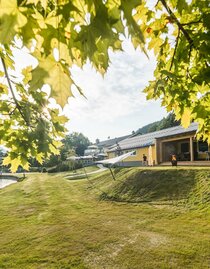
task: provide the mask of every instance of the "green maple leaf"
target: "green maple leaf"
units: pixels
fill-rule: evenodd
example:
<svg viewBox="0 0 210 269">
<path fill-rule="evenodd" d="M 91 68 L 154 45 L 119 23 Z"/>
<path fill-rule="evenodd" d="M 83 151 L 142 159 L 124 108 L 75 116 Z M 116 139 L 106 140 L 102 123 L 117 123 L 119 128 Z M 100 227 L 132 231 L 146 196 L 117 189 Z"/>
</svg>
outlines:
<svg viewBox="0 0 210 269">
<path fill-rule="evenodd" d="M 48 4 L 48 0 L 40 0 L 40 2 L 43 8 L 46 10 Z"/>
<path fill-rule="evenodd" d="M 1 0 L 0 3 L 0 16 L 5 15 L 3 14 L 11 15 L 15 13 L 17 8 L 17 0 L 9 0 L 11 1 L 5 0 Z"/>
<path fill-rule="evenodd" d="M 0 34 L 0 41 L 2 44 L 6 44 L 10 42 L 13 38 L 15 34 L 16 16 L 12 15 L 5 15 L 1 17 Z"/>
<path fill-rule="evenodd" d="M 47 79 L 47 83 L 51 85 L 52 89 L 51 93 L 51 97 L 55 98 L 55 99 L 59 105 L 63 108 L 67 102 L 68 98 L 73 95 L 72 94 L 71 90 L 71 86 L 73 83 L 73 81 L 71 80 L 69 72 L 67 74 L 60 63 L 56 63 L 52 68 L 50 74 L 50 75 Z"/>
<path fill-rule="evenodd" d="M 29 91 L 32 92 L 36 91 L 37 89 L 41 89 L 45 82 L 46 77 L 48 77 L 51 68 L 51 64 L 54 62 L 52 57 L 42 58 L 39 56 L 37 56 L 38 60 L 39 60 L 39 64 L 32 72 L 32 77 L 30 82 L 29 83 L 30 87 Z"/>
<path fill-rule="evenodd" d="M 23 42 L 26 46 L 30 48 L 32 44 L 30 41 L 34 38 L 35 38 L 35 33 L 37 29 L 39 29 L 38 23 L 36 19 L 35 20 L 29 12 L 28 11 L 27 18 L 28 18 L 27 23 L 23 26 L 22 30 L 22 34 Z"/>
<path fill-rule="evenodd" d="M 127 21 L 128 27 L 130 33 L 134 39 L 134 43 L 137 44 L 137 39 L 138 41 L 138 43 L 140 46 L 144 44 L 144 37 L 142 32 L 139 26 L 134 19 L 132 15 L 132 13 L 133 9 L 140 5 L 140 1 L 138 0 L 122 0 L 121 3 L 120 9 L 124 12 L 124 16 Z"/>
<path fill-rule="evenodd" d="M 22 74 L 24 77 L 23 81 L 25 85 L 29 83 L 28 82 L 32 79 L 31 70 L 32 72 L 32 66 L 27 66 L 26 68 L 22 69 Z"/>
<path fill-rule="evenodd" d="M 51 143 L 49 146 L 50 151 L 55 155 L 58 155 L 60 151 L 53 145 Z"/>
<path fill-rule="evenodd" d="M 8 87 L 5 85 L 1 83 L 0 84 L 0 94 L 8 94 Z M 2 100 L 1 101 L 2 103 Z"/>
<path fill-rule="evenodd" d="M 41 164 L 43 163 L 44 154 L 42 153 L 38 153 L 36 156 L 36 160 Z"/>
<path fill-rule="evenodd" d="M 0 3 L 0 43 L 4 44 L 8 44 L 13 38 L 18 29 L 22 27 L 27 23 L 27 19 L 22 13 L 19 9 L 17 5 L 17 1 L 15 0 L 11 0 L 9 1 L 5 0 L 1 0 Z"/>
<path fill-rule="evenodd" d="M 39 65 L 32 71 L 32 79 L 30 83 L 30 91 L 33 91 L 37 89 L 42 87 L 45 84 L 49 84 L 51 87 L 51 97 L 53 97 L 61 107 L 64 107 L 68 99 L 68 97 L 72 96 L 71 87 L 73 83 L 72 79 L 71 81 L 69 70 L 63 66 L 60 62 L 56 62 L 53 57 L 52 55 L 51 55 L 46 58 L 41 58 L 40 56 L 38 57 L 39 61 Z"/>
<path fill-rule="evenodd" d="M 181 123 L 184 128 L 188 128 L 190 124 L 191 116 L 191 110 L 188 108 L 184 108 L 184 112 L 181 118 Z"/>
<path fill-rule="evenodd" d="M 78 8 L 76 6 L 75 7 L 71 1 L 67 1 L 67 3 L 62 4 L 62 3 L 62 1 L 59 1 L 58 2 L 58 13 L 60 16 L 60 14 L 67 20 L 69 20 L 71 10 L 72 11 L 74 11 L 79 12 Z M 60 2 L 61 2 L 61 3 L 59 3 Z"/>
<path fill-rule="evenodd" d="M 19 166 L 20 164 L 21 166 L 21 159 L 18 157 L 13 159 L 12 160 L 10 156 L 6 156 L 8 157 L 4 158 L 3 163 L 3 165 L 11 165 L 11 168 L 10 169 L 12 173 L 16 172 Z"/>
<path fill-rule="evenodd" d="M 52 52 L 52 48 L 54 47 L 58 47 L 58 30 L 53 27 L 50 24 L 47 29 L 42 29 L 39 34 L 43 37 L 44 37 L 43 41 L 42 46 L 43 47 L 46 54 L 47 55 L 51 53 Z M 53 39 L 55 44 L 53 47 L 52 41 Z"/>
<path fill-rule="evenodd" d="M 8 156 L 6 157 L 5 157 L 2 164 L 6 166 L 11 164 L 11 160 L 12 161 L 10 157 Z"/>
</svg>

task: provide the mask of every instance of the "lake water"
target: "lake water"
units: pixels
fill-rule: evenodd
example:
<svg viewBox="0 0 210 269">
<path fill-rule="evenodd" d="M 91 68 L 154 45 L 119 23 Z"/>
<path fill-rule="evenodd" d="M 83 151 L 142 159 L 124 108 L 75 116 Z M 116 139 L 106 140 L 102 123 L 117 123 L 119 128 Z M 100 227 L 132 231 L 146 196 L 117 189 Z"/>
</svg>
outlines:
<svg viewBox="0 0 210 269">
<path fill-rule="evenodd" d="M 1 189 L 11 184 L 13 184 L 17 182 L 16 180 L 12 179 L 4 179 L 0 178 L 0 189 Z"/>
</svg>

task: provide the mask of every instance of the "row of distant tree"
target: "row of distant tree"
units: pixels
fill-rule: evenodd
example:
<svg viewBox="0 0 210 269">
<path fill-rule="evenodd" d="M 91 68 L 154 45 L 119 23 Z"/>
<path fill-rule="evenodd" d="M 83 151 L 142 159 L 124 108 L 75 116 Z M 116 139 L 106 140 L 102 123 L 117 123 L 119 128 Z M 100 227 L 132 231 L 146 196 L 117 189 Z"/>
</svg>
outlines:
<svg viewBox="0 0 210 269">
<path fill-rule="evenodd" d="M 67 135 L 63 140 L 63 145 L 60 150 L 60 154 L 58 155 L 51 155 L 50 159 L 43 161 L 45 162 L 41 165 L 36 159 L 30 159 L 30 167 L 35 168 L 34 172 L 35 171 L 43 171 L 43 168 L 57 167 L 62 170 L 65 168 L 65 170 L 68 170 L 68 165 L 63 165 L 63 164 L 69 156 L 82 156 L 84 153 L 84 151 L 91 143 L 89 139 L 81 133 L 74 132 L 72 133 Z M 6 155 L 7 154 L 5 150 L 0 148 L 0 164 L 1 170 L 5 171 L 4 172 L 8 171 L 9 167 L 2 167 L 2 161 L 3 159 Z M 22 171 L 21 167 L 20 169 L 19 167 L 18 171 Z"/>
<path fill-rule="evenodd" d="M 72 133 L 67 135 L 66 136 L 63 140 L 63 145 L 60 150 L 60 154 L 58 155 L 51 155 L 50 159 L 45 161 L 42 166 L 47 167 L 53 167 L 65 161 L 68 157 L 73 156 L 82 156 L 84 155 L 84 151 L 91 143 L 89 139 L 81 133 L 75 132 Z M 34 159 L 30 161 L 31 165 L 35 167 L 41 165 Z"/>
</svg>

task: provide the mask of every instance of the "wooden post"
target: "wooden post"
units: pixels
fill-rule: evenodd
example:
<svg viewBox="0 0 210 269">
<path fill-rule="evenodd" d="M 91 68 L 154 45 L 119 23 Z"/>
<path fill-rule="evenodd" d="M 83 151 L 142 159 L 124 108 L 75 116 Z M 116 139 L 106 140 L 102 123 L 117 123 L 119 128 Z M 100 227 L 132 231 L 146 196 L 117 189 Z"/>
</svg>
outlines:
<svg viewBox="0 0 210 269">
<path fill-rule="evenodd" d="M 155 165 L 159 164 L 158 163 L 159 158 L 158 157 L 159 152 L 158 147 L 158 142 L 156 138 L 155 140 Z"/>
<path fill-rule="evenodd" d="M 190 137 L 190 161 L 194 161 L 194 157 L 193 144 L 193 137 Z"/>
<path fill-rule="evenodd" d="M 164 162 L 163 161 L 163 142 L 161 141 L 159 145 L 160 149 L 159 147 L 160 151 L 159 149 L 160 159 L 160 163 Z"/>
<path fill-rule="evenodd" d="M 109 167 L 109 169 L 113 179 L 116 180 L 115 176 L 114 175 L 112 169 L 111 171 L 111 167 Z"/>
</svg>

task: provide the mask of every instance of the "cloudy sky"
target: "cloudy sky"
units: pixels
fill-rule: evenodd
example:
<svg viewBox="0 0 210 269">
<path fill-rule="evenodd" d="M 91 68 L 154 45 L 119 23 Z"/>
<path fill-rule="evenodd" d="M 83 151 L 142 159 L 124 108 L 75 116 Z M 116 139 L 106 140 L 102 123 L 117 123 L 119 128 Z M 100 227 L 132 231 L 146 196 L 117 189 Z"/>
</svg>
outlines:
<svg viewBox="0 0 210 269">
<path fill-rule="evenodd" d="M 68 126 L 69 132 L 74 131 L 81 132 L 87 136 L 92 142 L 97 138 L 104 141 L 109 136 L 112 138 L 129 134 L 133 131 L 147 124 L 158 120 L 167 115 L 165 109 L 160 107 L 160 102 L 154 101 L 147 101 L 146 96 L 142 91 L 144 88 L 153 77 L 153 73 L 155 66 L 155 59 L 151 53 L 149 60 L 142 52 L 134 50 L 127 40 L 123 47 L 125 52 L 111 53 L 111 60 L 112 62 L 104 78 L 87 64 L 82 70 L 76 67 L 72 71 L 75 80 L 78 84 L 83 89 L 87 99 L 84 98 L 74 91 L 75 98 L 69 98 L 69 104 L 65 108 L 65 113 L 70 119 Z"/>
<path fill-rule="evenodd" d="M 126 135 L 149 123 L 156 121 L 167 115 L 165 109 L 161 107 L 159 101 L 146 101 L 146 95 L 142 92 L 149 80 L 153 79 L 153 73 L 155 66 L 155 61 L 154 57 L 151 53 L 149 59 L 141 52 L 134 50 L 129 41 L 125 41 L 123 46 L 124 52 L 110 53 L 111 62 L 110 67 L 104 77 L 91 68 L 90 64 L 85 65 L 82 70 L 76 66 L 71 70 L 75 81 L 82 89 L 87 99 L 81 96 L 77 91 L 73 91 L 75 98 L 69 98 L 69 104 L 65 106 L 64 113 L 71 119 L 67 125 L 69 132 L 81 132 L 89 138 L 93 143 L 97 137 L 100 141 L 108 139 L 108 137 L 113 138 L 120 136 Z M 15 50 L 15 60 L 17 70 L 31 64 L 35 67 L 36 63 L 25 51 Z"/>
</svg>

